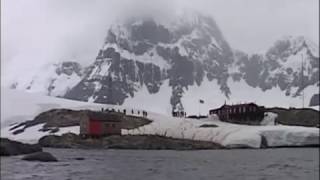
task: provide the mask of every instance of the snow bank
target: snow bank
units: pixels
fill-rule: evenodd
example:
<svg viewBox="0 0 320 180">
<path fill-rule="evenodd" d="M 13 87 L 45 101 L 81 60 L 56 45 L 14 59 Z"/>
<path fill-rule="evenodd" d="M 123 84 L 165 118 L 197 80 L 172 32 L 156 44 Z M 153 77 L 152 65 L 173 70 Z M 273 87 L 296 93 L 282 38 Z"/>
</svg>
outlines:
<svg viewBox="0 0 320 180">
<path fill-rule="evenodd" d="M 73 101 L 65 99 L 46 96 L 41 95 L 33 93 L 27 93 L 22 91 L 9 89 L 1 88 L 1 127 L 4 127 L 14 123 L 21 122 L 33 119 L 37 115 L 42 112 L 55 108 L 63 108 L 80 109 L 84 109 L 88 108 L 93 109 L 97 109 L 101 107 L 101 105 L 82 102 L 77 101 Z"/>
<path fill-rule="evenodd" d="M 260 124 L 261 125 L 275 125 L 275 121 L 278 115 L 275 113 L 270 112 L 266 112 L 264 117 Z"/>
<path fill-rule="evenodd" d="M 123 134 L 141 135 L 145 134 L 160 135 L 177 138 L 210 141 L 215 142 L 228 147 L 243 147 L 260 148 L 263 136 L 270 147 L 287 146 L 319 145 L 319 128 L 313 128 L 277 125 L 279 126 L 252 126 L 232 124 L 219 121 L 217 117 L 212 116 L 207 119 L 198 120 L 185 118 L 176 118 L 149 112 L 148 117 L 153 121 L 152 123 L 133 130 L 122 130 Z M 51 97 L 43 96 L 12 90 L 2 89 L 1 94 L 1 137 L 6 137 L 24 142 L 35 142 L 40 138 L 48 134 L 48 132 L 40 132 L 42 124 L 28 128 L 22 134 L 14 135 L 9 130 L 13 123 L 17 123 L 32 119 L 41 112 L 54 108 L 68 108 L 76 110 L 83 109 L 99 110 L 103 108 L 127 109 L 127 113 L 131 111 L 131 107 L 105 105 L 74 101 Z M 59 135 L 68 132 L 79 133 L 79 127 L 62 128 L 55 134 Z M 265 119 L 265 124 L 271 124 L 276 115 L 269 112 Z M 204 124 L 214 124 L 219 127 L 200 128 Z"/>
<path fill-rule="evenodd" d="M 319 145 L 319 129 L 313 128 L 290 126 L 252 126 L 232 124 L 213 119 L 194 120 L 194 119 L 168 117 L 154 114 L 151 114 L 151 118 L 155 121 L 148 125 L 132 130 L 123 130 L 123 134 L 139 135 L 144 134 L 162 135 L 168 137 L 188 139 L 207 141 L 215 142 L 227 147 L 241 147 L 260 148 L 262 143 L 262 138 L 265 138 L 269 147 L 290 146 Z M 201 128 L 199 127 L 204 124 L 214 124 L 218 126 L 214 128 Z M 269 115 L 274 118 L 274 113 Z"/>
</svg>

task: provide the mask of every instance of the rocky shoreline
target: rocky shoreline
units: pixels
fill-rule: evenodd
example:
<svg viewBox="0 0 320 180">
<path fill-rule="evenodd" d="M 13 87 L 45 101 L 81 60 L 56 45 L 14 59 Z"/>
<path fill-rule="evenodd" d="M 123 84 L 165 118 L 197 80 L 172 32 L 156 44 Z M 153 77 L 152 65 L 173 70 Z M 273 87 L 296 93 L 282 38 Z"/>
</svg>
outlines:
<svg viewBox="0 0 320 180">
<path fill-rule="evenodd" d="M 0 138 L 0 156 L 11 156 L 15 155 L 28 154 L 38 152 L 42 152 L 42 147 L 38 144 L 26 144 L 19 142 L 10 140 L 6 138 Z"/>
<path fill-rule="evenodd" d="M 49 135 L 44 137 L 39 140 L 39 144 L 43 147 L 60 148 L 67 148 L 102 149 L 134 149 L 157 150 L 165 149 L 168 150 L 189 150 L 212 149 L 220 149 L 225 148 L 218 144 L 211 142 L 172 138 L 154 135 L 136 135 L 134 136 L 130 135 L 126 135 L 118 136 L 120 135 L 109 136 L 99 139 L 83 139 L 77 135 L 72 133 L 68 133 L 61 136 Z"/>
<path fill-rule="evenodd" d="M 167 137 L 156 135 L 118 135 L 108 136 L 101 138 L 90 138 L 82 139 L 79 135 L 72 133 L 67 133 L 60 136 L 54 135 L 48 135 L 43 137 L 39 140 L 37 144 L 25 144 L 20 142 L 9 140 L 10 139 L 1 138 L 1 149 L 0 147 L 1 156 L 11 156 L 16 155 L 29 154 L 40 153 L 40 160 L 41 158 L 42 148 L 61 148 L 84 149 L 121 149 L 144 150 L 191 150 L 236 149 L 253 149 L 248 146 L 223 146 L 219 144 L 213 142 L 193 140 L 187 139 L 180 139 Z M 289 146 L 269 147 L 266 138 L 262 137 L 262 140 L 260 148 L 262 149 L 269 148 L 275 148 L 292 147 L 296 148 L 301 147 L 314 147 L 318 148 L 318 145 L 296 146 Z"/>
</svg>

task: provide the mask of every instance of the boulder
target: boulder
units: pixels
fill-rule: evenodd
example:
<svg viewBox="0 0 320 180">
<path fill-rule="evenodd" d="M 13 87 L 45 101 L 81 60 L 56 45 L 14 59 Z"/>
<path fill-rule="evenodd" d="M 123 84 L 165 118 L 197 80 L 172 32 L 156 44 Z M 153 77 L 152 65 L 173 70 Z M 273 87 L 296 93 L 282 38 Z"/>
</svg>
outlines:
<svg viewBox="0 0 320 180">
<path fill-rule="evenodd" d="M 268 143 L 267 138 L 263 135 L 261 135 L 261 143 L 260 148 L 268 148 Z"/>
<path fill-rule="evenodd" d="M 37 152 L 35 153 L 29 154 L 23 157 L 22 160 L 30 161 L 34 161 L 49 162 L 57 162 L 58 160 L 51 154 L 47 152 Z"/>
<path fill-rule="evenodd" d="M 26 144 L 19 142 L 10 140 L 6 138 L 0 138 L 0 155 L 3 156 L 7 156 L 24 154 L 28 154 L 36 152 L 41 152 L 42 150 L 41 146 L 37 144 Z"/>
<path fill-rule="evenodd" d="M 45 147 L 62 148 L 72 148 L 77 147 L 78 142 L 80 141 L 80 137 L 77 135 L 73 133 L 66 133 L 61 136 L 53 135 L 43 136 L 45 137 L 40 138 L 38 143 L 42 146 Z"/>
</svg>

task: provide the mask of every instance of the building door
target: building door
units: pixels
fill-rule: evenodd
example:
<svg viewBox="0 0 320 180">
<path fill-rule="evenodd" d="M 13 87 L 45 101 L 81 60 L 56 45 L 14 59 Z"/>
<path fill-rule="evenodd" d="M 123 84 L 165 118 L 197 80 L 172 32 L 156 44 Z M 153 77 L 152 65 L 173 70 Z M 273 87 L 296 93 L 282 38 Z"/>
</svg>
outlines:
<svg viewBox="0 0 320 180">
<path fill-rule="evenodd" d="M 101 125 L 102 125 L 100 121 L 92 120 L 90 120 L 89 127 L 90 136 L 91 135 L 102 135 L 102 129 Z"/>
</svg>

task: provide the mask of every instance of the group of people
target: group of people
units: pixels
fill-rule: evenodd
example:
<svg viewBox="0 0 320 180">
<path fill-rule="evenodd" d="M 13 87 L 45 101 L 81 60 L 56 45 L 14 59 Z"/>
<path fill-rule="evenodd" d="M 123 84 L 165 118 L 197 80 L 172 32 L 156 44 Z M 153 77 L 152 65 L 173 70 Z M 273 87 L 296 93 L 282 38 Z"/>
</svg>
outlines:
<svg viewBox="0 0 320 180">
<path fill-rule="evenodd" d="M 137 114 L 140 115 L 140 113 L 142 113 L 142 114 L 143 117 L 147 117 L 148 114 L 146 110 L 145 112 L 144 109 L 142 112 L 139 111 L 141 110 L 137 110 Z M 131 113 L 132 111 L 132 114 L 134 114 L 134 110 L 132 109 Z"/>
<path fill-rule="evenodd" d="M 173 117 L 186 117 L 186 112 L 182 111 L 178 111 L 178 112 L 173 111 L 172 114 Z"/>
<path fill-rule="evenodd" d="M 127 110 L 125 109 L 124 108 L 122 112 L 119 108 L 117 111 L 113 108 L 109 109 L 108 107 L 107 109 L 101 108 L 101 112 L 114 112 L 123 113 L 125 115 L 127 114 Z M 148 115 L 147 111 L 142 110 L 144 111 L 137 110 L 136 113 L 137 115 L 141 115 L 139 114 L 141 113 L 143 117 L 147 117 Z M 131 113 L 133 116 L 135 113 L 135 112 L 132 108 Z"/>
</svg>

